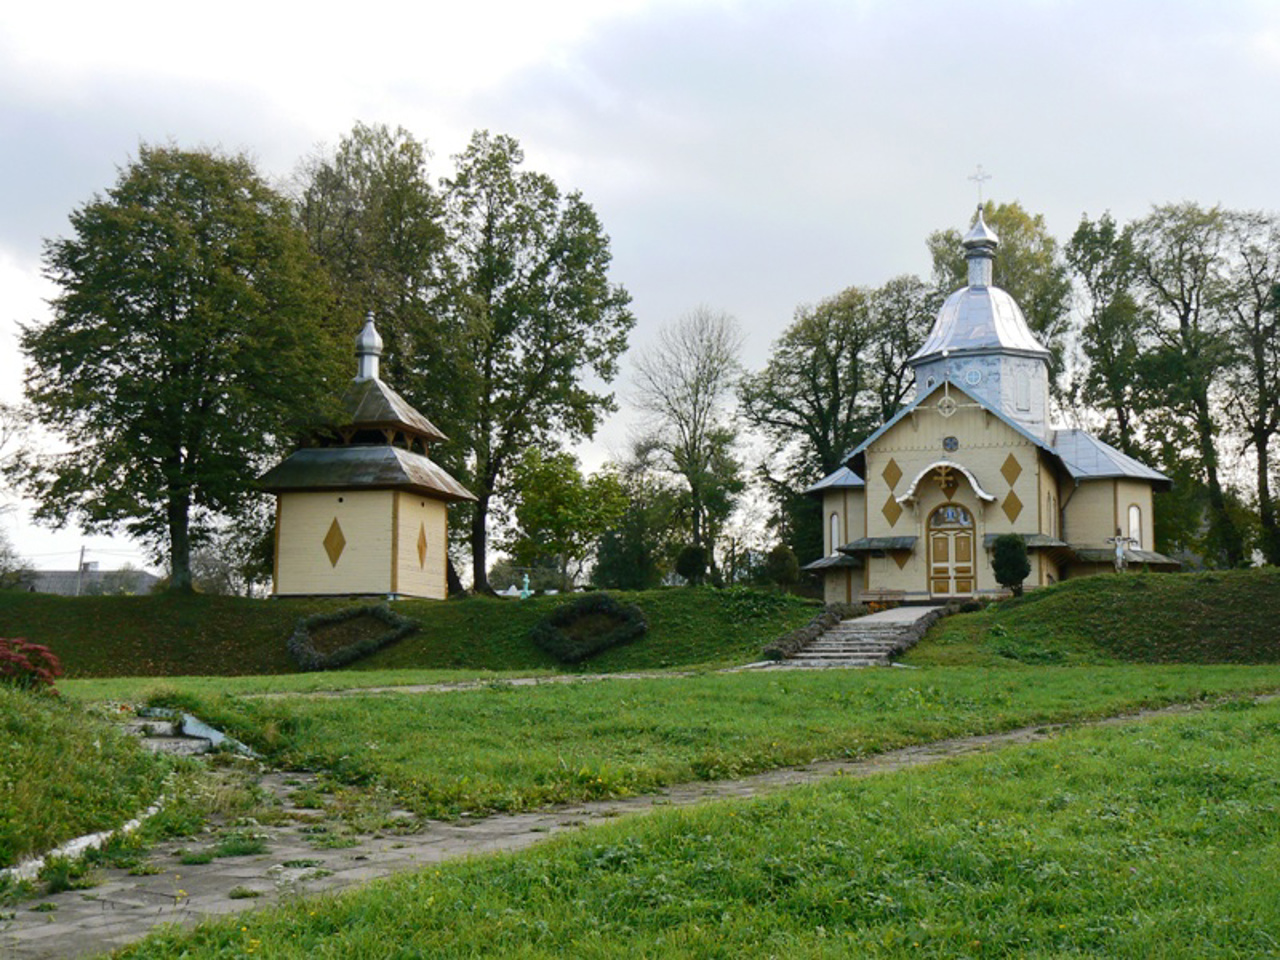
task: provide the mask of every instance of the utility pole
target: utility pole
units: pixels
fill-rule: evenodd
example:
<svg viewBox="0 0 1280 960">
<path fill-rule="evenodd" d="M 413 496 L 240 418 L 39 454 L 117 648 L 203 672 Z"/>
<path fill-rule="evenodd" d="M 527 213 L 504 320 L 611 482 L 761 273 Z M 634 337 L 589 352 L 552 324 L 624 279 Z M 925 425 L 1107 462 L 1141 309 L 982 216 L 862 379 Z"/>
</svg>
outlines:
<svg viewBox="0 0 1280 960">
<path fill-rule="evenodd" d="M 81 595 L 81 591 L 84 569 L 85 546 L 81 544 L 77 574 L 75 596 L 78 597 Z"/>
</svg>

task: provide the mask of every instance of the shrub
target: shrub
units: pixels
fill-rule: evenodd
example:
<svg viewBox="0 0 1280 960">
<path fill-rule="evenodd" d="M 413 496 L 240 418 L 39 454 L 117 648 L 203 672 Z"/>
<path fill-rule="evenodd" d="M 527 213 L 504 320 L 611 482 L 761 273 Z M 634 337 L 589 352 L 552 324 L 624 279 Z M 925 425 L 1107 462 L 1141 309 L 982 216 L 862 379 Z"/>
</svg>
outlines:
<svg viewBox="0 0 1280 960">
<path fill-rule="evenodd" d="M 0 638 L 0 681 L 19 688 L 31 690 L 43 688 L 51 689 L 56 679 L 63 673 L 60 661 L 47 646 L 30 642 L 22 638 Z"/>
<path fill-rule="evenodd" d="M 681 550 L 676 559 L 675 567 L 677 574 L 683 578 L 691 585 L 701 584 L 705 576 L 708 564 L 708 558 L 706 548 L 695 544 L 687 546 Z"/>
<path fill-rule="evenodd" d="M 997 581 L 1002 585 L 1012 590 L 1015 596 L 1022 596 L 1022 585 L 1031 570 L 1025 540 L 1018 534 L 1002 534 L 996 538 L 993 547 L 992 567 Z"/>
<path fill-rule="evenodd" d="M 623 605 L 608 593 L 591 593 L 561 606 L 534 626 L 529 635 L 534 645 L 563 663 L 576 664 L 602 651 L 631 642 L 647 632 L 648 625 L 639 609 L 632 605 Z"/>
<path fill-rule="evenodd" d="M 418 629 L 417 623 L 392 612 L 386 604 L 355 607 L 333 613 L 319 614 L 301 619 L 288 641 L 288 652 L 300 669 L 305 671 L 335 669 L 352 663 L 408 636 Z M 323 643 L 317 643 L 317 635 L 345 624 L 356 625 L 361 619 L 376 621 L 385 626 L 385 630 L 356 630 L 325 650 Z"/>
</svg>

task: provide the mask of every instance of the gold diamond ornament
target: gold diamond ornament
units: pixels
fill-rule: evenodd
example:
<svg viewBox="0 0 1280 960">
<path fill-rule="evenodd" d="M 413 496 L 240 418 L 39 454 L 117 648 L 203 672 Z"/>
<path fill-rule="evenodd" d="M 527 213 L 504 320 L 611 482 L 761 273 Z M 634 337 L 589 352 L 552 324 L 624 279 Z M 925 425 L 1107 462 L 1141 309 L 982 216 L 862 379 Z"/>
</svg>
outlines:
<svg viewBox="0 0 1280 960">
<path fill-rule="evenodd" d="M 882 473 L 883 478 L 891 490 L 893 490 L 903 475 L 901 469 L 894 459 L 891 458 L 885 467 Z"/>
<path fill-rule="evenodd" d="M 1022 473 L 1022 467 L 1011 452 L 1008 456 L 1001 469 L 1002 474 L 1011 487 Z"/>
<path fill-rule="evenodd" d="M 417 541 L 417 550 L 419 561 L 420 569 L 425 567 L 425 560 L 427 555 L 428 543 L 425 528 L 425 523 L 421 523 L 419 534 Z"/>
<path fill-rule="evenodd" d="M 331 562 L 331 565 L 335 567 L 346 545 L 345 537 L 338 521 L 335 517 L 323 541 L 324 548 Z"/>
<path fill-rule="evenodd" d="M 903 508 L 894 497 L 891 493 L 886 500 L 882 508 L 882 513 L 889 522 L 891 527 L 895 525 L 897 520 L 903 512 Z"/>
<path fill-rule="evenodd" d="M 1015 521 L 1022 510 L 1023 506 L 1022 502 L 1017 496 L 1015 492 L 1011 491 L 1002 503 L 1002 509 L 1011 522 Z"/>
</svg>

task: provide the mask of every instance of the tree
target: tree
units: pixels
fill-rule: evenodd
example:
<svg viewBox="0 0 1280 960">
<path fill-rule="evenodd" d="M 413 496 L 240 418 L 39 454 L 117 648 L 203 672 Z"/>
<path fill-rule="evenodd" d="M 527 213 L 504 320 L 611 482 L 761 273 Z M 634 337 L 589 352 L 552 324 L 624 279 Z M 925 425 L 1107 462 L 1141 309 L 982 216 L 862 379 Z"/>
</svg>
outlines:
<svg viewBox="0 0 1280 960">
<path fill-rule="evenodd" d="M 1247 448 L 1254 450 L 1260 548 L 1267 563 L 1280 566 L 1280 522 L 1271 482 L 1272 470 L 1271 447 L 1280 433 L 1280 217 L 1254 212 L 1240 212 L 1227 214 L 1229 261 L 1223 305 L 1236 363 L 1226 377 L 1228 412 L 1244 433 Z"/>
<path fill-rule="evenodd" d="M 1010 589 L 1015 597 L 1023 594 L 1023 584 L 1031 569 L 1025 541 L 1019 534 L 1002 534 L 996 538 L 993 547 L 992 568 L 997 581 L 1003 586 Z"/>
<path fill-rule="evenodd" d="M 547 455 L 535 448 L 527 450 L 512 472 L 515 526 L 507 546 L 518 564 L 534 567 L 542 559 L 553 560 L 559 575 L 559 589 L 570 590 L 592 549 L 601 536 L 622 517 L 626 507 L 626 496 L 618 477 L 607 470 L 584 478 L 574 455 L 564 452 Z"/>
<path fill-rule="evenodd" d="M 447 242 L 443 200 L 428 176 L 428 147 L 403 128 L 357 123 L 332 152 L 318 152 L 303 163 L 297 173 L 296 215 L 312 248 L 336 283 L 336 309 L 350 328 L 357 330 L 367 315 L 375 315 L 386 347 L 383 362 L 384 376 L 405 396 L 431 401 L 430 414 L 436 422 L 448 423 L 455 404 L 449 373 L 455 361 L 455 339 L 444 330 L 435 315 L 445 284 Z"/>
<path fill-rule="evenodd" d="M 31 572 L 29 564 L 22 558 L 14 547 L 6 531 L 0 528 L 0 590 L 14 589 L 20 587 L 29 579 Z"/>
<path fill-rule="evenodd" d="M 460 347 L 451 377 L 462 397 L 452 441 L 465 452 L 469 484 L 478 501 L 470 507 L 470 538 L 475 589 L 487 590 L 486 550 L 490 509 L 509 470 L 528 447 L 593 436 L 601 415 L 615 408 L 611 394 L 590 391 L 585 380 L 589 374 L 607 383 L 613 379 L 633 323 L 627 291 L 608 280 L 609 242 L 594 211 L 576 192 L 564 195 L 547 176 L 519 169 L 525 158 L 516 140 L 482 131 L 475 134 L 457 163 L 456 174 L 444 183 L 450 241 L 451 284 L 443 308 L 448 329 Z"/>
<path fill-rule="evenodd" d="M 1134 243 L 1144 296 L 1153 313 L 1153 346 L 1142 358 L 1142 376 L 1161 390 L 1160 435 L 1174 444 L 1171 452 L 1181 451 L 1184 436 L 1195 449 L 1199 475 L 1208 492 L 1209 549 L 1218 562 L 1234 568 L 1245 560 L 1245 540 L 1232 515 L 1221 477 L 1217 437 L 1222 428 L 1216 396 L 1220 380 L 1234 363 L 1233 346 L 1219 302 L 1223 292 L 1223 253 L 1227 218 L 1218 207 L 1207 209 L 1189 203 L 1157 207 L 1134 225 Z"/>
<path fill-rule="evenodd" d="M 795 584 L 799 578 L 799 563 L 795 553 L 786 544 L 779 544 L 770 550 L 766 557 L 764 572 L 767 579 L 780 587 L 786 587 Z"/>
<path fill-rule="evenodd" d="M 1053 355 L 1054 370 L 1061 369 L 1061 358 L 1070 317 L 1071 283 L 1057 240 L 1049 233 L 1042 215 L 1029 213 L 1017 202 L 1003 204 L 987 201 L 983 208 L 984 221 L 999 235 L 1000 244 L 994 267 L 994 284 L 1009 293 L 1020 306 L 1031 328 Z M 967 267 L 960 231 L 949 229 L 935 232 L 926 240 L 933 262 L 935 283 L 944 294 L 967 284 Z"/>
<path fill-rule="evenodd" d="M 615 464 L 615 470 L 625 495 L 625 507 L 621 516 L 601 537 L 596 550 L 596 561 L 591 578 L 592 583 L 603 588 L 641 590 L 659 586 L 670 569 L 675 546 L 675 532 L 679 493 L 642 457 L 632 457 Z"/>
<path fill-rule="evenodd" d="M 662 467 L 681 480 L 687 495 L 687 519 L 692 544 L 704 547 L 710 569 L 715 570 L 714 545 L 717 532 L 732 510 L 734 500 L 744 487 L 739 464 L 732 452 L 734 434 L 725 423 L 725 407 L 736 380 L 741 337 L 731 316 L 701 307 L 661 331 L 657 343 L 640 355 L 635 364 L 635 405 L 648 419 L 648 432 L 640 445 L 640 456 L 658 456 Z"/>
<path fill-rule="evenodd" d="M 74 517 L 90 532 L 124 524 L 129 533 L 168 555 L 173 589 L 191 590 L 190 551 L 215 517 L 238 511 L 266 457 L 320 422 L 347 368 L 350 332 L 333 319 L 328 283 L 294 223 L 288 202 L 267 187 L 246 157 L 144 146 L 109 191 L 71 214 L 72 236 L 45 244 L 45 273 L 59 288 L 48 323 L 24 327 L 20 342 L 30 364 L 25 393 L 38 419 L 67 438 L 70 451 L 37 457 L 25 486 L 40 502 L 37 517 L 58 527 Z"/>
<path fill-rule="evenodd" d="M 1080 333 L 1080 345 L 1088 365 L 1074 387 L 1081 400 L 1106 414 L 1109 419 L 1101 437 L 1130 456 L 1139 456 L 1136 432 L 1142 408 L 1140 359 L 1150 318 L 1139 303 L 1136 288 L 1140 272 L 1134 250 L 1132 225 L 1120 229 L 1108 213 L 1094 223 L 1084 216 L 1066 247 L 1066 258 L 1085 293 L 1085 318 Z"/>
</svg>

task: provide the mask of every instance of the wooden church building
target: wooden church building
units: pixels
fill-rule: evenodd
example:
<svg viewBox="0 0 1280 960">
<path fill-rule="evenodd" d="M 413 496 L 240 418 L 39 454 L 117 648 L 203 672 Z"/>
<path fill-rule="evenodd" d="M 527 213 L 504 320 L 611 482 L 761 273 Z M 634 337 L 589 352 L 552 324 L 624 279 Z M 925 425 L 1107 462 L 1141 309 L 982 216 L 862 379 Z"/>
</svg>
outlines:
<svg viewBox="0 0 1280 960">
<path fill-rule="evenodd" d="M 1157 568 L 1175 568 L 1178 562 L 1153 551 L 1153 491 L 1170 487 L 1168 478 L 1079 429 L 1054 429 L 1049 422 L 1049 351 L 1037 340 L 1012 296 L 991 284 L 998 239 L 979 215 L 964 241 L 969 284 L 947 298 L 924 345 L 909 359 L 916 380 L 913 400 L 848 455 L 844 466 L 808 489 L 823 504 L 825 557 L 804 568 L 822 573 L 827 602 L 882 598 L 928 601 L 999 593 L 991 562 L 993 542 L 999 534 L 1018 533 L 1027 543 L 1031 564 L 1027 588 L 1113 568 L 1117 537 L 1129 563 Z"/>
<path fill-rule="evenodd" d="M 260 488 L 277 495 L 273 594 L 279 596 L 314 595 L 372 595 L 444 599 L 447 594 L 447 504 L 476 498 L 429 457 L 429 445 L 448 438 L 378 377 L 383 344 L 371 318 L 356 339 L 358 373 L 343 396 L 344 421 L 283 461 L 260 478 Z"/>
</svg>

